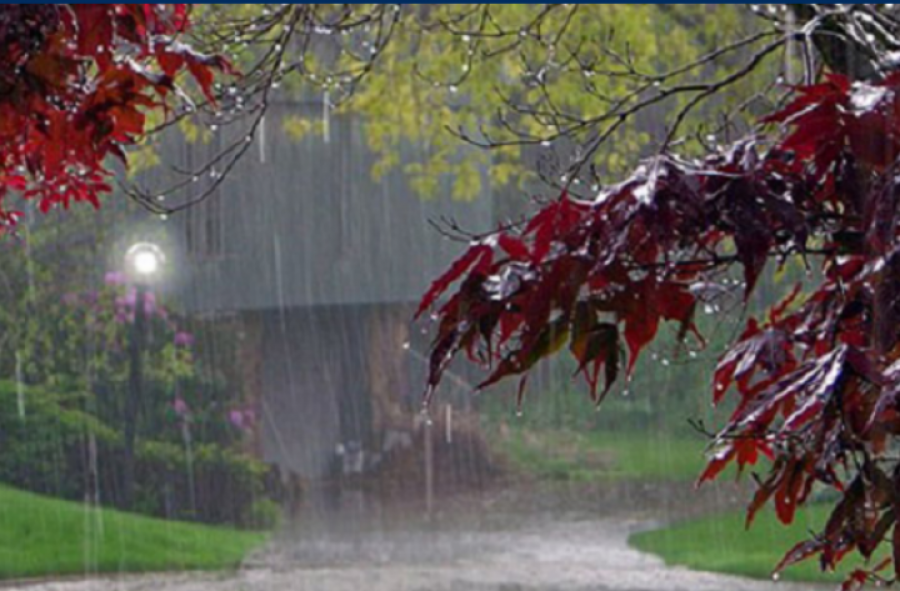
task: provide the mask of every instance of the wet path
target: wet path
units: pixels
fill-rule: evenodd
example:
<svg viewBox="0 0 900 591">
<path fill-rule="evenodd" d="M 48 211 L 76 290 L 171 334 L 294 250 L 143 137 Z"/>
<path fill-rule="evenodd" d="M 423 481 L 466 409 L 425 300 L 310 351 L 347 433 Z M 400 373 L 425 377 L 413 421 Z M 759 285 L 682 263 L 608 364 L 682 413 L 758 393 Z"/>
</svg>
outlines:
<svg viewBox="0 0 900 591">
<path fill-rule="evenodd" d="M 266 550 L 251 558 L 238 573 L 211 575 L 151 575 L 115 579 L 46 584 L 28 587 L 34 591 L 161 591 L 590 591 L 754 591 L 815 589 L 815 586 L 749 580 L 664 566 L 660 559 L 628 548 L 627 537 L 635 530 L 652 524 L 646 515 L 634 511 L 599 516 L 579 510 L 551 511 L 471 513 L 444 515 L 429 523 L 392 518 L 382 512 L 375 525 L 355 519 L 314 523 L 305 523 L 281 533 Z"/>
</svg>

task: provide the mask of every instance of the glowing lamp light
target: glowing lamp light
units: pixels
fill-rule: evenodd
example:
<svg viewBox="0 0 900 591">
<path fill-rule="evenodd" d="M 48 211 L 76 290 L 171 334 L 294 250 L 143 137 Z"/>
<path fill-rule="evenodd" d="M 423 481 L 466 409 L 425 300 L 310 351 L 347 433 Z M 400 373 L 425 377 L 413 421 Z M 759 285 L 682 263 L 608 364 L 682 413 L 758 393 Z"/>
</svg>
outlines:
<svg viewBox="0 0 900 591">
<path fill-rule="evenodd" d="M 126 253 L 126 262 L 131 273 L 136 279 L 149 280 L 158 273 L 165 262 L 165 257 L 161 249 L 155 244 L 144 242 L 140 242 L 131 246 Z"/>
</svg>

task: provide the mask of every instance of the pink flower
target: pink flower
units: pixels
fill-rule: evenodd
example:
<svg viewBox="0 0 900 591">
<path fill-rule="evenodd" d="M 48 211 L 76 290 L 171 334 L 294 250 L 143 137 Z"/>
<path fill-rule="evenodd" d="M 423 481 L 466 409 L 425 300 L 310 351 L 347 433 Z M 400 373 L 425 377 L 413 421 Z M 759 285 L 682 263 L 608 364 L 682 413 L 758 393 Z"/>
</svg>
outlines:
<svg viewBox="0 0 900 591">
<path fill-rule="evenodd" d="M 189 414 L 190 410 L 185 400 L 180 397 L 176 397 L 173 403 L 173 408 L 176 414 L 182 417 Z"/>
<path fill-rule="evenodd" d="M 245 408 L 243 409 L 232 409 L 228 415 L 229 420 L 234 427 L 246 431 L 251 430 L 255 421 L 255 413 L 253 409 L 249 408 Z"/>
<path fill-rule="evenodd" d="M 156 309 L 156 298 L 154 292 L 145 292 L 143 295 L 144 310 L 147 315 L 152 315 Z"/>
<path fill-rule="evenodd" d="M 229 412 L 229 420 L 232 424 L 234 426 L 239 429 L 244 429 L 244 416 L 242 412 L 238 409 L 234 409 Z"/>
<path fill-rule="evenodd" d="M 117 271 L 106 272 L 104 279 L 104 282 L 108 285 L 121 285 L 127 282 L 124 273 Z"/>
<path fill-rule="evenodd" d="M 180 331 L 175 333 L 174 340 L 174 345 L 179 346 L 188 347 L 192 345 L 194 341 L 194 337 L 189 333 Z"/>
<path fill-rule="evenodd" d="M 125 309 L 131 310 L 135 307 L 136 299 L 136 293 L 134 289 L 129 289 L 123 294 L 117 295 L 114 301 L 115 306 L 120 310 Z"/>
</svg>

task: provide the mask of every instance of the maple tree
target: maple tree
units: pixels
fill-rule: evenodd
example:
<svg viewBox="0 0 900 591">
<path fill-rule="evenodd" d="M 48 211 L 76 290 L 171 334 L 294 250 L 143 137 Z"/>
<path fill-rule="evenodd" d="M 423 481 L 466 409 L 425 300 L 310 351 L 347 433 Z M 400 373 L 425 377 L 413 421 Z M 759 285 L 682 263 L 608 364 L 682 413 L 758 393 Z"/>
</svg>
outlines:
<svg viewBox="0 0 900 591">
<path fill-rule="evenodd" d="M 795 288 L 784 300 L 747 322 L 745 330 L 721 357 L 712 377 L 712 398 L 718 404 L 733 390 L 737 407 L 712 442 L 710 462 L 697 483 L 711 480 L 733 463 L 739 472 L 768 458 L 747 512 L 748 526 L 762 506 L 772 503 L 781 522 L 789 523 L 817 485 L 836 489 L 841 495 L 823 531 L 791 548 L 775 571 L 814 555 L 831 570 L 849 553 L 856 550 L 868 563 L 850 575 L 844 588 L 856 588 L 869 580 L 894 581 L 900 574 L 900 465 L 892 454 L 900 428 L 900 224 L 898 217 L 900 133 L 900 76 L 889 64 L 887 33 L 897 23 L 878 12 L 855 13 L 843 8 L 793 13 L 809 20 L 804 36 L 819 52 L 828 68 L 807 68 L 807 82 L 790 87 L 785 102 L 762 118 L 752 133 L 697 157 L 679 156 L 670 140 L 624 181 L 602 188 L 594 198 L 579 197 L 566 190 L 526 220 L 477 237 L 423 297 L 418 314 L 431 310 L 436 325 L 426 395 L 426 404 L 451 361 L 460 355 L 489 369 L 481 389 L 509 377 L 520 377 L 520 403 L 529 371 L 540 360 L 567 348 L 598 404 L 616 381 L 633 373 L 636 360 L 666 322 L 676 324 L 680 340 L 704 341 L 694 321 L 695 310 L 739 273 L 744 301 L 749 299 L 767 265 L 798 257 L 815 270 L 812 289 Z M 861 22 L 886 24 L 878 37 L 862 35 L 852 28 Z M 893 547 L 889 558 L 875 564 L 868 562 L 885 540 Z M 856 67 L 847 68 L 846 46 L 862 42 Z M 819 24 L 829 35 L 816 36 Z M 701 95 L 716 86 L 699 86 Z"/>
<path fill-rule="evenodd" d="M 713 377 L 713 399 L 718 402 L 732 389 L 738 402 L 732 416 L 715 438 L 711 460 L 700 481 L 712 479 L 731 463 L 743 469 L 768 456 L 770 463 L 748 510 L 748 521 L 770 500 L 781 520 L 789 523 L 817 484 L 837 488 L 842 495 L 822 533 L 790 550 L 779 568 L 816 554 L 828 569 L 854 549 L 868 559 L 884 539 L 894 546 L 891 560 L 853 573 L 849 587 L 900 568 L 900 472 L 890 450 L 898 432 L 900 251 L 897 234 L 896 155 L 900 146 L 900 76 L 896 75 L 897 17 L 869 6 L 773 8 L 773 26 L 658 75 L 632 59 L 631 49 L 612 50 L 612 37 L 566 42 L 564 33 L 576 17 L 576 7 L 549 5 L 517 26 L 498 24 L 488 5 L 439 16 L 421 29 L 443 30 L 462 41 L 466 71 L 531 40 L 540 51 L 522 48 L 523 78 L 532 100 L 524 104 L 503 100 L 515 117 L 494 122 L 508 133 L 493 142 L 489 134 L 458 133 L 464 139 L 498 149 L 578 136 L 586 151 L 563 181 L 566 190 L 529 219 L 478 238 L 425 295 L 419 313 L 433 307 L 437 322 L 428 381 L 429 395 L 458 353 L 491 368 L 482 388 L 508 377 L 523 376 L 541 359 L 568 348 L 597 403 L 623 374 L 633 374 L 636 360 L 666 322 L 676 323 L 681 338 L 703 342 L 693 314 L 738 269 L 747 300 L 770 261 L 798 257 L 816 264 L 820 274 L 812 291 L 796 290 L 760 318 L 754 318 L 721 359 Z M 0 9 L 0 152 L 0 226 L 11 226 L 23 213 L 9 201 L 15 193 L 45 209 L 81 201 L 95 204 L 111 189 L 108 156 L 125 160 L 124 149 L 157 128 L 149 123 L 151 113 L 172 121 L 195 107 L 179 81 L 191 80 L 202 102 L 216 104 L 215 73 L 233 71 L 223 57 L 199 53 L 181 40 L 193 20 L 187 5 L 8 5 Z M 343 6 L 320 9 L 282 5 L 251 25 L 240 39 L 259 40 L 266 69 L 280 77 L 293 70 L 326 84 L 358 85 L 390 42 L 396 24 L 410 14 L 398 6 L 359 13 Z M 806 79 L 747 136 L 700 156 L 675 152 L 677 128 L 697 105 L 750 76 L 789 41 L 800 42 Z M 632 176 L 587 198 L 574 184 L 598 150 L 635 114 L 671 99 L 679 100 L 668 136 Z M 361 59 L 335 79 L 301 59 L 285 66 L 284 53 L 295 30 L 352 32 L 357 22 L 374 30 Z M 604 107 L 589 116 L 560 101 L 547 82 L 567 79 L 566 94 L 582 87 Z M 636 81 L 612 99 L 590 81 L 596 76 Z M 721 76 L 706 82 L 695 79 L 711 64 L 722 62 L 733 59 Z M 244 85 L 268 90 L 272 76 Z M 549 16 L 559 16 L 557 32 L 547 34 Z M 813 47 L 827 68 L 814 67 Z"/>
<path fill-rule="evenodd" d="M 213 83 L 216 72 L 232 72 L 227 60 L 219 56 L 208 56 L 197 52 L 179 39 L 191 24 L 188 4 L 71 4 L 67 5 L 5 5 L 0 11 L 0 40 L 4 48 L 0 66 L 0 228 L 11 226 L 23 215 L 21 209 L 9 203 L 11 193 L 36 202 L 42 212 L 58 205 L 67 207 L 74 202 L 87 202 L 99 207 L 100 196 L 110 191 L 112 173 L 107 156 L 126 161 L 124 148 L 139 141 L 149 129 L 148 112 L 171 114 L 195 107 L 176 80 L 184 73 L 191 77 L 205 100 L 215 104 Z"/>
</svg>

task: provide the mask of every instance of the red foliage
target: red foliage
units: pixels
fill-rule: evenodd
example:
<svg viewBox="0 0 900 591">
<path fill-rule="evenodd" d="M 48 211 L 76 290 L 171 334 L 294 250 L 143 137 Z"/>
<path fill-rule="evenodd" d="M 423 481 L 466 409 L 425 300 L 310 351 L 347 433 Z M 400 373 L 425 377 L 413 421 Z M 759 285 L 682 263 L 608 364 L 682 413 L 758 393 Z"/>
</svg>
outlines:
<svg viewBox="0 0 900 591">
<path fill-rule="evenodd" d="M 110 190 L 108 156 L 125 160 L 124 146 L 135 143 L 146 130 L 146 112 L 159 109 L 167 111 L 177 75 L 187 70 L 207 98 L 212 101 L 213 70 L 231 70 L 223 58 L 200 55 L 177 40 L 189 25 L 189 5 L 179 4 L 72 4 L 68 5 L 4 5 L 0 10 L 0 44 L 4 49 L 0 62 L 0 228 L 14 224 L 21 212 L 4 206 L 4 200 L 12 192 L 36 201 L 41 211 L 83 200 L 99 207 L 99 196 Z"/>
<path fill-rule="evenodd" d="M 900 146 L 900 75 L 869 85 L 833 75 L 820 84 L 797 88 L 791 103 L 764 120 L 781 128 L 769 138 L 753 136 L 695 162 L 664 153 L 644 163 L 628 180 L 607 189 L 590 202 L 563 195 L 539 211 L 522 231 L 503 230 L 473 245 L 427 295 L 422 308 L 428 308 L 457 278 L 462 281 L 446 305 L 436 311 L 438 326 L 431 361 L 429 396 L 450 359 L 461 350 L 493 371 L 482 387 L 510 375 L 525 374 L 537 361 L 562 349 L 565 342 L 598 403 L 598 371 L 605 368 L 604 393 L 616 379 L 625 348 L 628 373 L 664 321 L 676 322 L 683 339 L 696 332 L 694 310 L 728 266 L 743 267 L 745 299 L 770 258 L 793 255 L 822 257 L 822 281 L 809 293 L 794 292 L 762 318 L 753 319 L 720 360 L 713 379 L 713 400 L 719 402 L 730 389 L 738 396 L 736 409 L 713 443 L 712 459 L 699 482 L 712 479 L 731 463 L 743 469 L 765 455 L 771 462 L 748 509 L 747 522 L 770 500 L 780 520 L 789 524 L 817 482 L 835 488 L 843 494 L 823 532 L 791 550 L 778 568 L 816 554 L 828 569 L 853 549 L 868 559 L 900 516 L 900 473 L 884 454 L 888 439 L 899 433 L 900 352 L 897 323 L 879 327 L 876 318 L 900 318 L 900 289 L 883 297 L 900 268 L 897 195 L 900 185 L 896 159 Z M 856 587 L 875 574 L 858 570 L 846 587 Z M 894 528 L 894 556 L 900 556 L 900 529 Z M 889 332 L 888 346 L 875 334 Z"/>
</svg>

